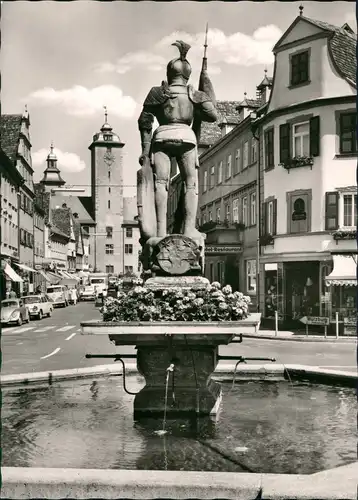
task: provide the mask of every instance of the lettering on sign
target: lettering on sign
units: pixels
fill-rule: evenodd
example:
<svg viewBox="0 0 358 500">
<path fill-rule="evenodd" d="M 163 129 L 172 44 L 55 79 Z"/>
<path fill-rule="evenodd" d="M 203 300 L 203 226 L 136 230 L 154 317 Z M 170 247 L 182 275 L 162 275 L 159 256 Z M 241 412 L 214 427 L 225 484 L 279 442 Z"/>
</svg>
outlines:
<svg viewBox="0 0 358 500">
<path fill-rule="evenodd" d="M 234 253 L 241 252 L 242 250 L 242 246 L 238 245 L 234 246 L 206 246 L 205 249 L 205 254 L 222 253 Z"/>
<path fill-rule="evenodd" d="M 310 325 L 318 325 L 325 326 L 329 325 L 329 318 L 325 317 L 309 317 L 308 315 L 307 320 L 307 324 Z"/>
<path fill-rule="evenodd" d="M 347 318 L 344 318 L 344 324 L 348 326 L 356 326 L 357 324 L 357 318 L 355 317 L 351 317 Z"/>
</svg>

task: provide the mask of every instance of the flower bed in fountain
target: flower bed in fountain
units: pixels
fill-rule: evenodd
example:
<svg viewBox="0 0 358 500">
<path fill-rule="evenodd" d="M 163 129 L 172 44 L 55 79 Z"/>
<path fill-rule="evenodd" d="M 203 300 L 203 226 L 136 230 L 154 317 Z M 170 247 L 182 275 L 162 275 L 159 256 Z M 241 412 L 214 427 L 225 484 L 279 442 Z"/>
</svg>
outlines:
<svg viewBox="0 0 358 500">
<path fill-rule="evenodd" d="M 138 286 L 126 293 L 120 292 L 117 298 L 107 298 L 101 310 L 104 321 L 112 322 L 135 321 L 154 321 L 158 322 L 179 321 L 205 322 L 212 321 L 238 321 L 248 317 L 248 309 L 251 299 L 240 292 L 232 292 L 231 286 L 227 285 L 221 289 L 220 283 L 214 282 L 205 290 L 191 289 L 184 290 L 178 287 L 152 291 L 144 286 Z"/>
</svg>

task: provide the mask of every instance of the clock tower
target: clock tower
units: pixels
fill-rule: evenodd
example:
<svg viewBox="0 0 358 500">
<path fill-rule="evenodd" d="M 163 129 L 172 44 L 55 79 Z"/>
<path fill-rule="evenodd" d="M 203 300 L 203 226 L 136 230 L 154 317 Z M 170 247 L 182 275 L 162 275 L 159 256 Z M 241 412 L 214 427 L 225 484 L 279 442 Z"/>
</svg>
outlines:
<svg viewBox="0 0 358 500">
<path fill-rule="evenodd" d="M 94 271 L 119 274 L 124 272 L 124 254 L 122 229 L 123 217 L 123 150 L 124 144 L 109 124 L 107 120 L 107 111 L 105 107 L 105 122 L 98 133 L 93 136 L 93 140 L 89 148 L 91 152 L 91 196 L 94 219 L 96 223 L 94 238 L 90 241 L 94 258 Z"/>
</svg>

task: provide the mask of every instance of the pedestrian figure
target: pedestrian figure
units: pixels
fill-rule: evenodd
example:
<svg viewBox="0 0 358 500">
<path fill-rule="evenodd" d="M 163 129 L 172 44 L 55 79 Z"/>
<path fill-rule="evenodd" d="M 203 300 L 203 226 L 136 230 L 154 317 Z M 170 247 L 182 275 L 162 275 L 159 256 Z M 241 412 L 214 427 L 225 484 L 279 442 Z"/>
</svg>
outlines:
<svg viewBox="0 0 358 500">
<path fill-rule="evenodd" d="M 77 292 L 75 288 L 72 288 L 70 291 L 71 296 L 71 300 L 72 300 L 74 305 L 76 305 L 77 301 Z"/>
<path fill-rule="evenodd" d="M 9 296 L 9 298 L 13 299 L 18 297 L 17 296 L 17 295 L 15 291 L 13 290 L 11 290 Z"/>
</svg>

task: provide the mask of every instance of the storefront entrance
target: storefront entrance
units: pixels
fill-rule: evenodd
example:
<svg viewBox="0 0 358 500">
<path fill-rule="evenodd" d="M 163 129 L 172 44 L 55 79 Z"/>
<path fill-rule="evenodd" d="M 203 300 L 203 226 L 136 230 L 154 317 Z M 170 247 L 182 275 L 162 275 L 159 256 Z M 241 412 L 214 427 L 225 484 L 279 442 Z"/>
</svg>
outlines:
<svg viewBox="0 0 358 500">
<path fill-rule="evenodd" d="M 319 289 L 320 289 L 319 280 L 319 262 L 315 261 L 313 262 L 292 262 L 285 263 L 285 319 L 290 320 L 297 321 L 304 316 L 319 316 L 320 312 Z"/>
</svg>

